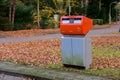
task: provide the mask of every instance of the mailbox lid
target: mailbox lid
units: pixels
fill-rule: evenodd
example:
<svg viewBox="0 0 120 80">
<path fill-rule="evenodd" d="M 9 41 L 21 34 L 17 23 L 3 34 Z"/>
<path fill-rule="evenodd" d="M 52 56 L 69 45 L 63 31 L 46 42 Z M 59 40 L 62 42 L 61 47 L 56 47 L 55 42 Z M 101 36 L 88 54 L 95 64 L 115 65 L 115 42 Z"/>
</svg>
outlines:
<svg viewBox="0 0 120 80">
<path fill-rule="evenodd" d="M 87 34 L 88 32 L 92 27 L 92 20 L 84 16 L 62 16 L 60 22 L 60 29 L 62 34 Z"/>
<path fill-rule="evenodd" d="M 61 33 L 64 34 L 79 34 L 77 33 L 81 34 L 81 29 L 83 22 L 82 23 L 83 19 L 82 21 L 83 16 L 62 16 L 61 18 L 60 25 Z"/>
</svg>

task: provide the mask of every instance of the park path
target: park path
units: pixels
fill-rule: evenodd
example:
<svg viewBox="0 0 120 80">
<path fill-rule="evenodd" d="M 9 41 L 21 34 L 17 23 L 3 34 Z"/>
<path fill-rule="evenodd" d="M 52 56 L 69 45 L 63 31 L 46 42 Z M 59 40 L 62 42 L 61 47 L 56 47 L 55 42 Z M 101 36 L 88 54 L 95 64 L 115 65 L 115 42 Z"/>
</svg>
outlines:
<svg viewBox="0 0 120 80">
<path fill-rule="evenodd" d="M 26 41 L 37 40 L 41 40 L 52 39 L 59 38 L 63 35 L 59 34 L 51 34 L 53 35 L 39 36 L 34 36 L 28 37 L 14 38 L 0 38 L 0 43 L 4 43 L 13 42 L 21 42 Z M 90 36 L 120 36 L 120 34 L 109 34 L 107 33 L 114 32 L 118 32 L 120 28 L 120 24 L 113 26 L 109 28 L 95 29 L 90 31 Z"/>
<path fill-rule="evenodd" d="M 91 30 L 90 33 L 91 36 L 120 36 L 120 34 L 108 34 L 111 32 L 119 32 L 120 26 L 120 24 L 118 24 L 113 26 L 112 26 L 108 28 L 104 28 L 100 29 Z M 101 26 L 102 26 L 102 25 L 101 24 Z"/>
<path fill-rule="evenodd" d="M 14 38 L 4 38 L 0 39 L 0 43 L 14 42 L 21 42 L 35 40 L 42 40 L 51 39 L 60 38 L 62 36 L 59 34 L 51 34 L 53 35 L 40 36 L 36 36 L 28 37 Z"/>
</svg>

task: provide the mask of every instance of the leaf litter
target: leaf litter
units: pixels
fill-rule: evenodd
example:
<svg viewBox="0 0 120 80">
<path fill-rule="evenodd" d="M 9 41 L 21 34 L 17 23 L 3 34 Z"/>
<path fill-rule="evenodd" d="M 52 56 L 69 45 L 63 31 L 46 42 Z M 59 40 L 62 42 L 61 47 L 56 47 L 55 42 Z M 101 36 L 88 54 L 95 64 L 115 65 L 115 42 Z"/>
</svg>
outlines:
<svg viewBox="0 0 120 80">
<path fill-rule="evenodd" d="M 0 44 L 0 60 L 5 61 L 11 61 L 15 63 L 28 64 L 26 65 L 36 66 L 45 67 L 46 65 L 53 64 L 62 64 L 61 61 L 62 63 L 61 54 L 61 40 L 59 39 L 52 39 L 54 40 L 50 39 L 52 40 L 48 40 L 32 41 L 22 42 L 8 43 Z M 93 54 L 93 60 L 91 66 L 92 69 L 96 69 L 109 68 L 120 68 L 120 57 L 117 57 L 111 54 L 111 57 L 105 58 L 107 57 L 97 55 L 97 56 Z M 104 48 L 102 49 L 106 48 L 103 46 L 109 45 L 109 46 L 113 45 L 117 45 L 118 48 L 117 49 L 115 48 L 118 52 L 119 54 L 117 55 L 120 55 L 120 47 L 119 49 L 120 41 L 120 37 L 116 36 L 111 36 L 113 37 L 91 37 L 92 41 L 93 48 L 94 47 L 98 47 L 94 49 Z M 101 54 L 103 54 L 102 51 Z M 104 53 L 107 54 L 109 53 Z M 97 54 L 96 52 L 95 54 Z"/>
</svg>

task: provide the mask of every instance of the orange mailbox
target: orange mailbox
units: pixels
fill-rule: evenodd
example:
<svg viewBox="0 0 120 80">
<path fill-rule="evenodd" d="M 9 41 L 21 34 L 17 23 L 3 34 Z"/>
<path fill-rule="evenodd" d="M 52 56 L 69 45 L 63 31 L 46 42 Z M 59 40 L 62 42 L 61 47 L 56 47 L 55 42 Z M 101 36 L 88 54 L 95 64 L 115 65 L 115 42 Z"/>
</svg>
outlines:
<svg viewBox="0 0 120 80">
<path fill-rule="evenodd" d="M 80 34 L 84 35 L 88 33 L 88 31 L 92 28 L 93 24 L 93 23 L 92 19 L 88 18 L 84 16 L 62 16 L 60 22 L 60 30 L 62 34 Z"/>
</svg>

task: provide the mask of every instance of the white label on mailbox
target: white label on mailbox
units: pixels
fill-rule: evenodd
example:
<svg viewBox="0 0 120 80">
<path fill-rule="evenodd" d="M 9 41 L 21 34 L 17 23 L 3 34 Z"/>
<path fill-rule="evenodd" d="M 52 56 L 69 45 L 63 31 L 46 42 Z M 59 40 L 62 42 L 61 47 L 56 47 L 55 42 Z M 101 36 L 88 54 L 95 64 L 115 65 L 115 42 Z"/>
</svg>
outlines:
<svg viewBox="0 0 120 80">
<path fill-rule="evenodd" d="M 81 18 L 63 18 L 62 21 L 63 24 L 81 24 L 82 22 Z"/>
<path fill-rule="evenodd" d="M 80 20 L 74 20 L 74 23 L 77 24 L 81 24 L 83 22 Z"/>
<path fill-rule="evenodd" d="M 62 20 L 63 25 L 64 24 L 68 24 L 69 22 L 69 20 Z"/>
</svg>

